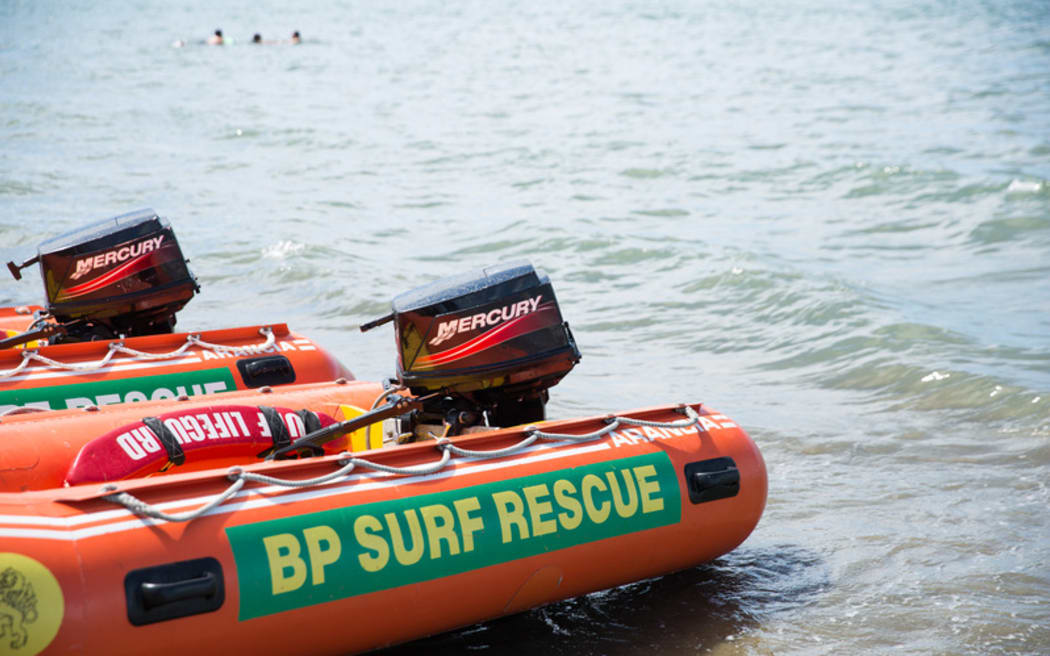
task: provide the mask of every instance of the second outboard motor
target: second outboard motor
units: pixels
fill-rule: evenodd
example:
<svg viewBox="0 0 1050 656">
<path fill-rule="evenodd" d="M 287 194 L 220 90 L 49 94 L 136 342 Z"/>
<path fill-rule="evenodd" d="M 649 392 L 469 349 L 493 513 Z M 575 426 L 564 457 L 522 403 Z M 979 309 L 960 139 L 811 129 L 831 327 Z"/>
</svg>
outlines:
<svg viewBox="0 0 1050 656">
<path fill-rule="evenodd" d="M 8 264 L 14 276 L 20 278 L 20 269 L 38 261 L 46 292 L 48 313 L 59 326 L 48 339 L 52 343 L 85 341 L 173 332 L 176 314 L 200 288 L 189 270 L 170 225 L 150 208 L 97 222 L 41 243 L 36 257 L 19 266 Z"/>
<path fill-rule="evenodd" d="M 508 426 L 542 420 L 549 389 L 571 370 L 580 359 L 580 353 L 560 310 L 548 277 L 526 262 L 516 262 L 439 280 L 393 298 L 391 315 L 365 326 L 363 330 L 393 319 L 398 348 L 397 379 L 417 396 L 445 391 L 442 397 L 424 407 L 422 421 L 451 424 L 454 429 L 480 422 L 484 413 L 490 426 Z"/>
</svg>

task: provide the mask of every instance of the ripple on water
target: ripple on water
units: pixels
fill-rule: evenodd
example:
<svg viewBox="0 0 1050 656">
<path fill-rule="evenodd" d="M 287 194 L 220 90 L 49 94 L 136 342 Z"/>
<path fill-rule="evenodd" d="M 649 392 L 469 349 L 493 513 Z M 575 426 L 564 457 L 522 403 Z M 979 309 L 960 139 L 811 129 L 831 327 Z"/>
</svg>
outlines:
<svg viewBox="0 0 1050 656">
<path fill-rule="evenodd" d="M 3 25 L 20 36 L 2 44 L 1 260 L 24 260 L 42 238 L 147 204 L 170 217 L 203 290 L 179 315 L 180 329 L 281 321 L 327 346 L 363 379 L 381 379 L 395 369 L 392 329 L 358 333 L 356 325 L 386 313 L 392 296 L 433 279 L 507 259 L 529 258 L 549 273 L 585 357 L 552 392 L 551 415 L 571 416 L 680 400 L 708 401 L 747 427 L 766 457 L 771 485 L 766 516 L 740 551 L 701 568 L 556 605 L 424 643 L 442 651 L 731 654 L 1049 653 L 1047 468 L 1050 464 L 1050 287 L 1049 89 L 1045 1 L 893 3 L 804 0 L 788 3 L 679 3 L 662 10 L 631 3 L 444 3 L 354 3 L 320 0 L 299 7 L 308 40 L 301 48 L 197 47 L 207 1 L 178 3 L 0 3 Z M 10 304 L 41 298 L 40 285 L 7 282 L 0 291 Z M 270 0 L 256 0 L 242 18 L 280 21 L 285 12 Z M 353 29 L 338 37 L 331 27 L 347 16 Z"/>
<path fill-rule="evenodd" d="M 796 544 L 783 544 L 757 549 L 743 547 L 710 563 L 665 576 L 581 596 L 521 614 L 379 652 L 387 656 L 425 652 L 429 654 L 458 654 L 470 651 L 490 651 L 502 654 L 636 654 L 642 651 L 690 654 L 714 649 L 755 629 L 760 623 L 814 603 L 829 584 L 827 565 L 821 556 Z"/>
</svg>

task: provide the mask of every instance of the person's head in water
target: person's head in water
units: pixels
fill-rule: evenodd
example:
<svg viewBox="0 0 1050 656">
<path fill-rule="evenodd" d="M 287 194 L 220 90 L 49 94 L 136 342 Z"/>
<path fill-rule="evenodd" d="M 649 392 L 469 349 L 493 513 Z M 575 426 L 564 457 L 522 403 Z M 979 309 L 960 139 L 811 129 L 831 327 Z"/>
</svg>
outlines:
<svg viewBox="0 0 1050 656">
<path fill-rule="evenodd" d="M 294 44 L 299 44 L 301 41 L 300 32 L 298 31 L 294 31 L 291 38 L 291 43 Z"/>
<path fill-rule="evenodd" d="M 223 37 L 221 29 L 216 29 L 213 35 L 208 39 L 207 43 L 211 45 L 223 45 Z"/>
<path fill-rule="evenodd" d="M 252 39 L 252 43 L 256 44 L 260 44 L 262 43 L 262 39 L 261 34 L 257 33 L 255 33 Z"/>
</svg>

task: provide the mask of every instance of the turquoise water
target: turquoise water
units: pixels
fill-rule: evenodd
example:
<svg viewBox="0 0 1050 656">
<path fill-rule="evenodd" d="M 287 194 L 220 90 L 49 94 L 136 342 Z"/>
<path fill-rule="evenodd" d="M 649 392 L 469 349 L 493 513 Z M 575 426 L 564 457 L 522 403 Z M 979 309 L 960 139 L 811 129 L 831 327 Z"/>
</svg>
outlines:
<svg viewBox="0 0 1050 656">
<path fill-rule="evenodd" d="M 391 296 L 431 279 L 510 258 L 528 258 L 550 274 L 585 358 L 552 393 L 551 415 L 562 416 L 701 399 L 744 425 L 763 450 L 770 472 L 769 506 L 756 532 L 739 550 L 706 567 L 581 598 L 430 640 L 427 650 L 619 654 L 1046 653 L 1050 651 L 1050 171 L 1050 7 L 1044 2 L 664 2 L 400 3 L 390 6 L 323 0 L 301 9 L 272 2 L 203 3 L 4 3 L 0 17 L 0 260 L 25 259 L 42 239 L 91 221 L 149 205 L 171 220 L 203 290 L 179 317 L 184 329 L 284 320 L 332 350 L 363 379 L 393 372 L 393 337 L 386 329 L 359 334 L 358 324 L 386 313 Z M 40 300 L 41 287 L 32 276 L 0 283 L 0 305 Z M 251 33 L 282 40 L 297 28 L 305 37 L 301 46 L 251 46 Z M 199 43 L 218 26 L 235 42 L 220 49 Z"/>
</svg>

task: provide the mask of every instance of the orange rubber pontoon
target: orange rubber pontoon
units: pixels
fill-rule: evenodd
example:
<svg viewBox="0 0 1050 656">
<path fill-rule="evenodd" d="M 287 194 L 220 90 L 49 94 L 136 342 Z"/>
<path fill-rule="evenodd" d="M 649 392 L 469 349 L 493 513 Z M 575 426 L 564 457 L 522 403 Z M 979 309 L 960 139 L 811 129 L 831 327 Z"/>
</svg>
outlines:
<svg viewBox="0 0 1050 656">
<path fill-rule="evenodd" d="M 15 408 L 26 407 L 46 410 L 172 398 L 294 383 L 324 382 L 354 377 L 338 360 L 310 339 L 289 330 L 285 323 L 190 333 L 177 333 L 36 347 L 0 349 L 0 417 Z"/>
<path fill-rule="evenodd" d="M 8 417 L 0 425 L 0 485 L 0 600 L 0 643 L 7 654 L 180 654 L 192 650 L 237 650 L 255 654 L 344 654 L 404 641 L 526 609 L 544 603 L 696 565 L 732 550 L 752 532 L 765 505 L 767 482 L 763 460 L 751 439 L 733 421 L 702 406 L 649 408 L 608 416 L 540 423 L 536 427 L 491 429 L 455 437 L 359 450 L 378 443 L 374 435 L 350 435 L 355 452 L 273 462 L 190 447 L 196 442 L 231 440 L 220 433 L 242 433 L 229 408 L 240 408 L 248 426 L 252 408 L 273 407 L 294 434 L 290 411 L 306 409 L 336 420 L 372 406 L 384 388 L 357 381 L 236 392 L 210 397 Z M 158 417 L 184 449 L 185 463 L 143 478 L 132 462 L 158 434 L 143 429 L 146 416 Z M 97 473 L 67 488 L 86 449 L 115 445 L 122 434 L 141 448 L 120 447 L 130 464 L 122 469 L 113 455 L 102 478 L 132 473 L 133 478 L 103 483 Z M 250 453 L 269 445 L 266 439 L 251 446 Z"/>
</svg>

